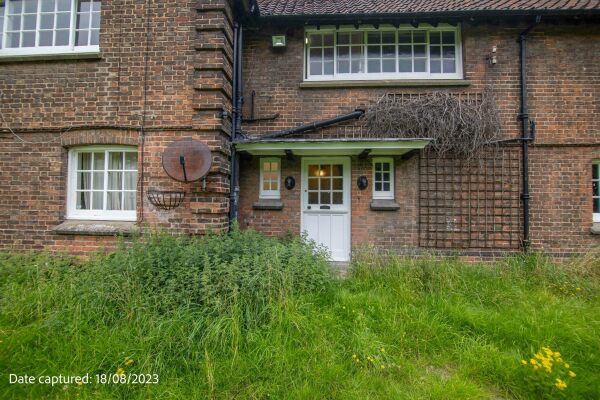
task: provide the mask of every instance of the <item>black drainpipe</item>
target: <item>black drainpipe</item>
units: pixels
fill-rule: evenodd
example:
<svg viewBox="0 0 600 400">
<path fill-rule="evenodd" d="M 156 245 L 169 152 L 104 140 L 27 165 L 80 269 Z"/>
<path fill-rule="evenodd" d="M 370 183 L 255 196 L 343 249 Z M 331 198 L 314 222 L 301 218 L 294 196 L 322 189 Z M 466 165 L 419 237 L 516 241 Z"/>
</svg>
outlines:
<svg viewBox="0 0 600 400">
<path fill-rule="evenodd" d="M 234 55 L 233 78 L 233 96 L 232 115 L 231 142 L 233 143 L 241 134 L 243 95 L 242 66 L 242 43 L 243 29 L 242 24 L 234 23 Z M 229 218 L 230 224 L 237 219 L 238 213 L 239 185 L 239 155 L 233 145 L 231 147 L 231 168 L 230 191 L 230 207 Z"/>
<path fill-rule="evenodd" d="M 529 192 L 529 144 L 532 139 L 530 135 L 530 122 L 528 104 L 527 67 L 527 49 L 526 45 L 527 37 L 530 32 L 541 20 L 541 16 L 537 16 L 535 22 L 528 26 L 527 29 L 520 33 L 519 40 L 520 47 L 521 81 L 521 107 L 519 117 L 522 122 L 522 135 L 521 139 L 522 145 L 522 191 L 521 198 L 523 206 L 523 250 L 527 251 L 530 245 L 529 208 L 530 193 Z"/>
<path fill-rule="evenodd" d="M 297 127 L 281 131 L 276 132 L 262 136 L 263 139 L 271 139 L 283 137 L 294 134 L 297 134 L 315 130 L 319 128 L 325 127 L 342 122 L 362 117 L 365 113 L 365 110 L 358 109 L 350 113 L 341 115 L 333 118 L 310 123 Z"/>
</svg>

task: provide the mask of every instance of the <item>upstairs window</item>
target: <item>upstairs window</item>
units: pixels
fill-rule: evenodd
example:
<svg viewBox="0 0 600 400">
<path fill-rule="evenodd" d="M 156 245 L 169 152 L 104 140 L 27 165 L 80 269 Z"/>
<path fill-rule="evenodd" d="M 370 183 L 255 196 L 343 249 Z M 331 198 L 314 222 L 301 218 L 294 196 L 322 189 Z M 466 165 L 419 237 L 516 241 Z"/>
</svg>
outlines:
<svg viewBox="0 0 600 400">
<path fill-rule="evenodd" d="M 592 190 L 593 212 L 593 222 L 600 222 L 600 163 L 596 163 L 592 165 Z"/>
<path fill-rule="evenodd" d="M 0 55 L 21 55 L 66 53 L 98 51 L 99 43 L 101 0 L 0 0 Z"/>
<path fill-rule="evenodd" d="M 441 24 L 435 27 L 425 24 L 415 28 L 410 25 L 397 28 L 392 26 L 382 27 L 354 28 L 354 27 L 307 29 L 305 39 L 306 49 L 305 80 L 354 80 L 377 79 L 462 79 L 461 39 L 459 27 Z"/>
</svg>

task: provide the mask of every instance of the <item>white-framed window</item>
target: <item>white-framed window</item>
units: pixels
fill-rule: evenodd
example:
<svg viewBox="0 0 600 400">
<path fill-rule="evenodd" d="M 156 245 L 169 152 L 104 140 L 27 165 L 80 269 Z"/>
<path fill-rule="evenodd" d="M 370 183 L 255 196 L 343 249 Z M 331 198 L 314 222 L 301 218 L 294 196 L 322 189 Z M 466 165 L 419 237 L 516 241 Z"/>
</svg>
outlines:
<svg viewBox="0 0 600 400">
<path fill-rule="evenodd" d="M 101 220 L 121 220 L 136 221 L 138 153 L 137 148 L 132 146 L 87 146 L 75 148 L 69 150 L 67 210 L 67 218 L 72 219 Z"/>
<path fill-rule="evenodd" d="M 378 157 L 373 159 L 373 199 L 394 199 L 394 162 L 392 157 Z"/>
<path fill-rule="evenodd" d="M 307 28 L 305 32 L 305 72 L 304 79 L 309 81 L 328 80 L 423 79 L 462 79 L 462 57 L 460 27 L 442 23 L 435 27 L 428 24 L 421 24 L 416 28 L 411 25 L 402 25 L 395 27 L 390 25 L 357 27 L 352 26 Z"/>
<path fill-rule="evenodd" d="M 63 54 L 93 52 L 99 52 L 99 41 L 101 10 L 101 0 L 0 0 L 0 56 L 14 56 Z"/>
<path fill-rule="evenodd" d="M 276 158 L 260 158 L 260 192 L 259 197 L 265 199 L 280 199 L 281 168 L 280 159 Z"/>
<path fill-rule="evenodd" d="M 600 222 L 600 160 L 592 164 L 592 190 L 593 212 L 593 222 Z"/>
</svg>

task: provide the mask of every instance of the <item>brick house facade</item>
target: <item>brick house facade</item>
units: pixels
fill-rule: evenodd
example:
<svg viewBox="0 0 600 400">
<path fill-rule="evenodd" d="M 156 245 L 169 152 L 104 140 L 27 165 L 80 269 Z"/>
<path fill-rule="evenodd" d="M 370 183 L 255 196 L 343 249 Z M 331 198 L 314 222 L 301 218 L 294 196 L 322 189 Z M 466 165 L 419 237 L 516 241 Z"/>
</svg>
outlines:
<svg viewBox="0 0 600 400">
<path fill-rule="evenodd" d="M 519 251 L 523 246 L 521 145 L 518 141 L 506 142 L 490 150 L 483 160 L 473 165 L 451 157 L 440 159 L 423 150 L 424 143 L 373 141 L 366 132 L 360 118 L 282 138 L 278 150 L 264 150 L 265 135 L 367 108 L 383 95 L 415 95 L 441 91 L 475 97 L 492 87 L 500 111 L 502 139 L 521 138 L 519 34 L 536 19 L 536 2 L 509 12 L 471 5 L 459 10 L 428 9 L 424 1 L 422 11 L 395 9 L 369 10 L 363 1 L 351 5 L 361 16 L 348 12 L 348 2 L 323 2 L 338 5 L 324 10 L 299 2 L 203 0 L 182 2 L 117 0 L 102 2 L 98 50 L 60 54 L 16 54 L 0 48 L 1 137 L 0 248 L 12 250 L 47 249 L 83 254 L 114 243 L 114 233 L 129 233 L 134 226 L 155 227 L 191 234 L 225 230 L 229 226 L 232 162 L 239 158 L 237 217 L 241 226 L 273 235 L 297 234 L 307 230 L 306 218 L 338 218 L 348 236 L 343 253 L 368 243 L 398 251 L 456 250 L 478 254 Z M 535 139 L 529 146 L 530 248 L 556 254 L 581 253 L 600 243 L 594 223 L 592 165 L 600 159 L 600 103 L 600 29 L 597 24 L 600 5 L 569 6 L 554 3 L 555 9 L 539 6 L 542 19 L 529 34 L 527 68 L 530 118 L 537 123 Z M 351 29 L 398 29 L 415 23 L 415 30 L 444 26 L 457 31 L 460 75 L 448 79 L 410 78 L 307 80 L 307 30 L 337 29 L 336 24 L 349 25 Z M 68 206 L 73 149 L 114 145 L 129 146 L 137 152 L 137 168 L 135 218 L 120 222 L 73 219 Z M 181 138 L 192 138 L 209 146 L 213 164 L 204 182 L 182 183 L 169 179 L 160 162 L 166 146 Z M 374 198 L 375 159 L 391 160 L 393 193 L 383 203 Z M 183 203 L 171 211 L 160 210 L 148 201 L 147 192 L 153 189 L 185 192 Z M 316 174 L 326 173 L 328 203 L 313 203 L 325 208 L 311 215 L 308 185 L 321 178 L 311 175 L 311 159 Z M 243 25 L 240 88 L 245 101 L 240 114 L 236 101 L 236 22 Z M 265 160 L 274 160 L 272 180 L 262 171 Z M 285 35 L 285 47 L 273 48 L 274 36 Z M 367 177 L 368 187 L 361 191 L 356 183 L 361 176 Z M 338 231 L 337 225 L 328 223 L 315 229 Z M 303 140 L 313 143 L 311 150 L 298 150 Z M 293 189 L 284 187 L 287 176 L 296 180 Z M 244 120 L 236 125 L 242 136 L 234 135 L 236 115 Z M 232 153 L 231 140 L 236 142 L 237 155 Z M 494 47 L 495 65 L 488 61 Z M 369 146 L 373 153 L 358 155 Z M 343 170 L 337 179 L 332 170 Z"/>
</svg>

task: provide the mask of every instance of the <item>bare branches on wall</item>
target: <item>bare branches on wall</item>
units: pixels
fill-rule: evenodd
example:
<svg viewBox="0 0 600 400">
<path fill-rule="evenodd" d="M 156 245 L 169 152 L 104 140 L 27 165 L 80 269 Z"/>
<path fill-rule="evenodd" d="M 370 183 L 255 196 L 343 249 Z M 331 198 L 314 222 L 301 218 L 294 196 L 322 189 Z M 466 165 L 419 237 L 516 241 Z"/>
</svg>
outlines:
<svg viewBox="0 0 600 400">
<path fill-rule="evenodd" d="M 449 152 L 459 158 L 471 159 L 477 156 L 485 145 L 498 139 L 500 128 L 500 122 L 498 110 L 491 89 L 481 93 L 456 94 L 444 92 L 435 92 L 427 94 L 386 94 L 367 110 L 365 117 L 367 130 L 371 137 L 422 138 L 430 138 L 434 140 L 431 149 L 440 157 Z"/>
</svg>

